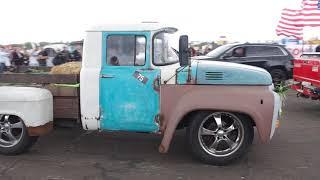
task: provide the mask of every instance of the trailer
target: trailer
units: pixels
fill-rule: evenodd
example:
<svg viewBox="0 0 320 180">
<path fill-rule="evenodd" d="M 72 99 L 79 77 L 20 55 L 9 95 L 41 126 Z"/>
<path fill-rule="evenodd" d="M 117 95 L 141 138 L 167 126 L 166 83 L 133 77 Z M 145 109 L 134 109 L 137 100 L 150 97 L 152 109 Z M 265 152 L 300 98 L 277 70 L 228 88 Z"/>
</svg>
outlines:
<svg viewBox="0 0 320 180">
<path fill-rule="evenodd" d="M 53 118 L 61 120 L 68 120 L 76 122 L 80 122 L 80 91 L 79 84 L 80 82 L 79 75 L 75 74 L 51 74 L 46 72 L 44 73 L 21 73 L 28 68 L 24 67 L 19 70 L 20 73 L 10 73 L 0 74 L 0 81 L 2 85 L 16 86 L 31 87 L 43 88 L 49 90 L 53 97 Z M 51 70 L 46 68 L 45 67 L 46 71 Z M 40 68 L 36 68 L 37 71 Z M 31 68 L 34 69 L 34 67 Z M 40 69 L 43 70 L 43 68 Z"/>
</svg>

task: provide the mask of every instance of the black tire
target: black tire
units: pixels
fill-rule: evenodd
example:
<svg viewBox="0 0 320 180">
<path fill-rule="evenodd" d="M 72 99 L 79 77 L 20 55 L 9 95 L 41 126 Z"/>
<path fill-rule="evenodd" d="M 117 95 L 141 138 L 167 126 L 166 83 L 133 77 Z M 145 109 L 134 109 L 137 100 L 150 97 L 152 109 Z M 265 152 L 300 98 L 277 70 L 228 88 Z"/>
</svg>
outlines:
<svg viewBox="0 0 320 180">
<path fill-rule="evenodd" d="M 288 75 L 287 75 L 286 71 L 285 71 L 282 69 L 272 69 L 270 72 L 270 73 L 272 77 L 272 79 L 275 84 L 280 84 L 278 83 L 284 82 L 288 79 Z"/>
<path fill-rule="evenodd" d="M 29 136 L 16 145 L 12 147 L 8 148 L 0 148 L 0 154 L 12 156 L 13 155 L 17 155 L 22 154 L 29 151 L 32 146 L 37 142 L 38 138 L 38 136 Z"/>
<path fill-rule="evenodd" d="M 8 147 L 4 147 L 0 145 L 0 154 L 7 155 L 16 155 L 21 154 L 28 151 L 36 142 L 38 138 L 38 136 L 29 136 L 27 130 L 26 126 L 25 125 L 22 120 L 18 117 L 14 117 L 19 119 L 22 123 L 22 128 L 23 130 L 21 134 L 21 137 L 17 143 L 13 146 Z"/>
<path fill-rule="evenodd" d="M 252 143 L 254 135 L 254 131 L 253 126 L 250 120 L 246 117 L 238 114 L 226 112 L 200 112 L 195 115 L 190 124 L 187 130 L 187 138 L 189 147 L 194 157 L 203 162 L 208 164 L 221 166 L 229 164 L 237 160 L 243 156 L 248 150 L 248 149 Z M 232 115 L 232 117 L 236 117 L 242 125 L 243 129 L 241 128 L 243 131 L 241 138 L 243 140 L 237 146 L 233 153 L 222 156 L 210 154 L 203 145 L 203 141 L 198 137 L 200 137 L 199 132 L 202 127 L 203 121 L 213 113 L 224 113 Z M 217 135 L 213 138 L 217 139 Z M 219 141 L 222 142 L 224 141 Z"/>
</svg>

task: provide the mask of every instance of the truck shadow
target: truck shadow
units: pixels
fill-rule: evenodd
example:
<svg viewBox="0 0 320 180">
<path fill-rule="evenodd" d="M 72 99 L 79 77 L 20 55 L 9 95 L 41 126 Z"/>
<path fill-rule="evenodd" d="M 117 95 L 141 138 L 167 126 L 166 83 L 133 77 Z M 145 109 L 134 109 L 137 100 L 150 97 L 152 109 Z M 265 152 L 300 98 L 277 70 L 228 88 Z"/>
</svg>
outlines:
<svg viewBox="0 0 320 180">
<path fill-rule="evenodd" d="M 142 133 L 114 132 L 89 132 L 74 128 L 61 128 L 57 127 L 52 134 L 40 138 L 38 142 L 29 154 L 35 154 L 39 153 L 41 154 L 45 153 L 52 154 L 68 154 L 90 156 L 103 156 L 111 160 L 118 161 L 124 161 L 131 160 L 135 162 L 149 161 L 165 161 L 169 160 L 178 161 L 184 161 L 188 162 L 193 161 L 190 157 L 192 155 L 188 152 L 185 137 L 185 131 L 181 130 L 177 132 L 171 145 L 170 152 L 166 154 L 160 154 L 158 151 L 158 147 L 161 141 L 162 137 L 161 135 Z"/>
</svg>

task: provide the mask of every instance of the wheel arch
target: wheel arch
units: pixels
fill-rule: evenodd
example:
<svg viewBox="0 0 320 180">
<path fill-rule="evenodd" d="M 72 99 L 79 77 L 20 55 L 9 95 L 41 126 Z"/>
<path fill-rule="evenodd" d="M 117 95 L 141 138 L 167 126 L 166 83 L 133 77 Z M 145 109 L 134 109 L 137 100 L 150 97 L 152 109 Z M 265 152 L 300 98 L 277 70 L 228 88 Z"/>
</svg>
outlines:
<svg viewBox="0 0 320 180">
<path fill-rule="evenodd" d="M 34 125 L 33 124 L 32 122 L 27 120 L 28 119 L 26 114 L 25 114 L 22 112 L 17 111 L 13 110 L 6 109 L 8 110 L 4 110 L 0 111 L 0 114 L 9 115 L 17 116 L 17 117 L 21 119 L 27 128 Z"/>
<path fill-rule="evenodd" d="M 10 115 L 15 116 L 21 119 L 27 128 L 27 125 L 24 119 L 25 119 L 25 118 L 22 113 L 21 113 L 14 111 L 0 111 L 0 115 Z"/>
<path fill-rule="evenodd" d="M 270 70 L 279 69 L 286 71 L 287 71 L 285 67 L 286 66 L 280 65 L 274 65 L 269 68 Z"/>
<path fill-rule="evenodd" d="M 3 115 L 7 115 L 14 116 L 20 119 L 23 123 L 27 131 L 29 136 L 41 136 L 47 134 L 51 131 L 52 131 L 53 127 L 53 121 L 50 121 L 42 125 L 34 126 L 33 126 L 29 124 L 30 122 L 26 120 L 26 116 L 25 116 L 21 113 L 19 113 L 15 111 L 0 111 L 0 114 Z"/>
<path fill-rule="evenodd" d="M 287 78 L 288 76 L 288 72 L 286 68 L 284 67 L 286 66 L 280 65 L 273 65 L 275 66 L 271 66 L 269 69 L 269 73 L 270 72 L 273 70 L 278 69 L 283 70 L 286 74 Z"/>
<path fill-rule="evenodd" d="M 190 111 L 186 113 L 185 113 L 179 122 L 176 129 L 182 129 L 189 126 L 190 123 L 195 115 L 200 112 L 208 111 L 213 112 L 218 112 L 222 110 L 210 109 L 197 109 L 195 110 Z M 256 126 L 256 124 L 252 117 L 249 114 L 241 112 L 229 111 L 227 112 L 233 113 L 237 115 L 241 116 L 248 120 L 253 125 L 251 126 Z"/>
</svg>

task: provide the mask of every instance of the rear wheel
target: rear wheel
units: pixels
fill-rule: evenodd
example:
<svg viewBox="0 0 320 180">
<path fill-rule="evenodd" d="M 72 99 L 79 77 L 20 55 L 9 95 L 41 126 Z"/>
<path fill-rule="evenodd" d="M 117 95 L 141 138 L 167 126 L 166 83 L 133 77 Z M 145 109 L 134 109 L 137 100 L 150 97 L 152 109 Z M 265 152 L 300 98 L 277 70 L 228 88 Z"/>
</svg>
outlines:
<svg viewBox="0 0 320 180">
<path fill-rule="evenodd" d="M 21 118 L 18 117 L 13 115 L 0 115 L 0 153 L 2 154 L 9 155 L 13 155 L 20 154 L 29 150 L 32 145 L 37 141 L 38 137 L 32 137 L 28 135 L 27 129 L 24 123 Z"/>
<path fill-rule="evenodd" d="M 274 83 L 277 84 L 282 83 L 280 82 L 285 82 L 287 79 L 287 74 L 284 70 L 280 69 L 272 69 L 270 72 L 271 75 Z"/>
<path fill-rule="evenodd" d="M 191 151 L 195 157 L 204 162 L 209 164 L 218 165 L 226 165 L 238 159 L 247 152 L 249 146 L 252 144 L 254 133 L 253 127 L 250 121 L 242 116 L 227 112 L 199 112 L 192 121 L 188 129 L 188 140 Z"/>
</svg>

